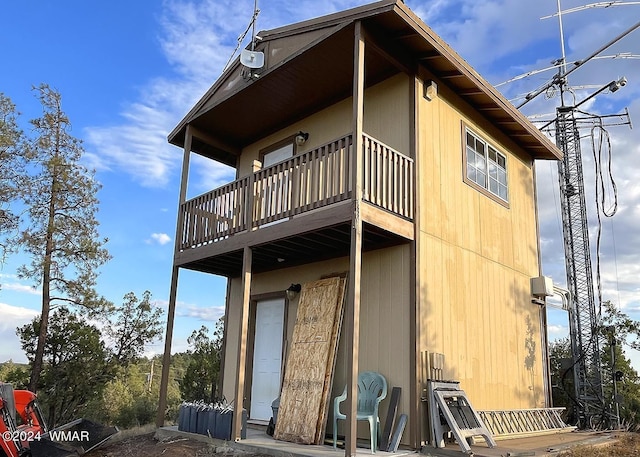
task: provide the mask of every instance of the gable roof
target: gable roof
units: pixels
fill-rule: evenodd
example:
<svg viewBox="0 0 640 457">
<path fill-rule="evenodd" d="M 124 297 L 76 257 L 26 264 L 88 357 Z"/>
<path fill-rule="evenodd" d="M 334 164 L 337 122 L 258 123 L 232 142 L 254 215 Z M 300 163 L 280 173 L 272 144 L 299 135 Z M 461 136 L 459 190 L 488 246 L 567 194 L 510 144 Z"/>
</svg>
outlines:
<svg viewBox="0 0 640 457">
<path fill-rule="evenodd" d="M 250 143 L 351 95 L 353 76 L 353 42 L 355 21 L 362 21 L 370 46 L 365 46 L 365 85 L 370 86 L 400 71 L 412 72 L 421 64 L 536 159 L 559 159 L 563 155 L 555 145 L 400 0 L 384 0 L 322 17 L 259 33 L 260 40 L 255 50 L 265 52 L 265 66 L 252 78 L 237 58 L 168 136 L 169 143 L 183 147 L 186 125 L 190 124 L 209 135 L 215 141 L 204 141 L 196 136 L 191 147 L 196 152 L 234 166 L 236 156 L 242 147 Z"/>
</svg>

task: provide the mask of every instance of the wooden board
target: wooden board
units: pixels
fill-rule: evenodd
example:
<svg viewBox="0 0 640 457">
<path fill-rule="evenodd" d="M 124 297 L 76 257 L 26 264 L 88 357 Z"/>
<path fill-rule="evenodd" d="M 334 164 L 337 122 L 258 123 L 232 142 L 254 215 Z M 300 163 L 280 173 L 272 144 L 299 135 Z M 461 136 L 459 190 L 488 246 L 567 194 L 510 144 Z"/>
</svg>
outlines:
<svg viewBox="0 0 640 457">
<path fill-rule="evenodd" d="M 380 450 L 384 451 L 388 451 L 394 427 L 396 415 L 400 398 L 401 391 L 401 387 L 393 387 L 389 406 L 387 416 L 385 422 L 380 444 Z"/>
<path fill-rule="evenodd" d="M 323 398 L 320 406 L 320 410 L 314 444 L 323 444 L 325 436 L 329 407 L 330 396 L 332 389 L 341 331 L 344 312 L 346 293 L 346 281 L 345 276 L 341 276 L 340 291 L 336 308 L 335 319 L 336 319 L 332 335 L 329 354 L 327 362 L 327 369 L 325 379 L 323 394 Z"/>
<path fill-rule="evenodd" d="M 291 345 L 287 359 L 274 439 L 304 444 L 316 444 L 318 423 L 323 414 L 332 387 L 326 385 L 334 361 L 329 358 L 335 357 L 335 336 L 340 323 L 336 316 L 341 316 L 337 309 L 342 306 L 345 280 L 335 277 L 304 284 L 301 291 Z"/>
<path fill-rule="evenodd" d="M 392 438 L 389 444 L 387 451 L 393 453 L 397 452 L 399 446 L 408 418 L 407 414 L 401 414 L 400 416 Z"/>
</svg>

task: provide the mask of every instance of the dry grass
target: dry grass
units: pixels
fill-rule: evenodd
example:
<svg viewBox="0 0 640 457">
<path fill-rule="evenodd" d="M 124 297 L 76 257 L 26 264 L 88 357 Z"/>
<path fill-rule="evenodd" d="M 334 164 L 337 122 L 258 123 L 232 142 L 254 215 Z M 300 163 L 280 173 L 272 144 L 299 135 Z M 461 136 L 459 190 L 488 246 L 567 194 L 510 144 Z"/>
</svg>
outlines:
<svg viewBox="0 0 640 457">
<path fill-rule="evenodd" d="M 596 446 L 578 446 L 570 450 L 561 452 L 557 457 L 640 457 L 640 434 L 636 433 L 628 433 L 618 436 L 612 443 Z"/>
</svg>

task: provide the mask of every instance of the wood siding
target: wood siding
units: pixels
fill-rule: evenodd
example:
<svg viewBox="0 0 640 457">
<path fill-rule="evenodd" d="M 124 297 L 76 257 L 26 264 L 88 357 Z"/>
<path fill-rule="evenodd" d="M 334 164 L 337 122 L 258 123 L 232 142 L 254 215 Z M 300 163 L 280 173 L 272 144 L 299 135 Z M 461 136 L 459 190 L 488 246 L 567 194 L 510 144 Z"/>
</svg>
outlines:
<svg viewBox="0 0 640 457">
<path fill-rule="evenodd" d="M 422 282 L 419 292 L 422 350 L 445 354 L 445 378 L 459 380 L 478 409 L 525 408 L 545 406 L 543 380 L 539 307 L 531 303 L 529 279 L 539 274 L 532 160 L 510 141 L 440 83 L 438 96 L 431 101 L 419 97 L 419 166 L 418 175 L 420 214 L 419 228 L 420 250 L 418 256 Z M 509 207 L 505 207 L 463 182 L 463 122 L 506 154 L 509 192 Z M 431 79 L 425 71 L 424 79 Z"/>
<path fill-rule="evenodd" d="M 409 78 L 405 75 L 397 75 L 365 90 L 364 122 L 363 130 L 376 139 L 396 150 L 405 153 L 409 152 Z M 253 172 L 253 160 L 259 160 L 261 150 L 270 146 L 302 130 L 309 133 L 309 137 L 305 144 L 297 150 L 298 154 L 311 150 L 346 135 L 351 132 L 352 99 L 349 97 L 341 101 L 256 142 L 243 149 L 239 162 L 238 171 L 238 177 L 246 176 Z"/>
<path fill-rule="evenodd" d="M 361 292 L 360 351 L 359 364 L 361 371 L 371 370 L 380 372 L 385 376 L 390 387 L 399 386 L 403 391 L 399 411 L 409 410 L 409 333 L 409 270 L 410 249 L 408 245 L 363 253 L 362 285 Z M 293 282 L 303 283 L 317 280 L 324 276 L 348 270 L 348 257 L 335 260 L 317 263 L 253 276 L 251 294 L 256 296 L 286 289 Z M 233 361 L 237 350 L 237 333 L 241 294 L 240 278 L 230 280 L 229 322 L 227 337 L 226 355 Z M 346 349 L 342 341 L 339 347 L 331 399 L 342 393 L 346 380 Z M 234 398 L 233 387 L 235 376 L 235 364 L 225 364 L 223 384 L 223 394 L 229 399 Z M 286 331 L 285 354 L 287 354 L 294 327 L 298 298 L 288 303 L 288 323 Z M 368 424 L 358 424 L 360 437 L 368 439 Z M 381 405 L 380 419 L 385 420 L 389 397 Z M 329 409 L 327 433 L 332 433 L 331 419 L 333 412 Z M 249 406 L 248 400 L 244 405 Z"/>
<path fill-rule="evenodd" d="M 445 354 L 444 378 L 459 380 L 477 408 L 483 409 L 544 407 L 544 398 L 539 310 L 530 300 L 529 278 L 539 276 L 532 159 L 443 85 L 439 83 L 439 94 L 431 102 L 419 96 L 417 128 L 419 164 L 415 204 L 419 206 L 417 266 L 421 283 L 417 290 L 420 350 Z M 410 339 L 411 275 L 411 247 L 407 245 L 363 253 L 360 325 L 360 371 L 375 370 L 386 375 L 390 388 L 397 385 L 403 389 L 399 411 L 408 413 L 411 382 L 410 360 L 414 356 Z M 380 142 L 406 154 L 410 152 L 409 103 L 409 77 L 399 75 L 366 90 L 364 125 L 366 131 Z M 463 125 L 467 125 L 507 156 L 509 206 L 505 207 L 463 182 Z M 310 136 L 300 155 L 346 133 L 350 125 L 350 100 L 345 100 L 245 149 L 240 161 L 240 174 L 248 173 L 260 150 L 299 130 L 309 131 Z M 349 258 L 342 258 L 253 276 L 251 294 L 257 295 L 286 289 L 292 282 L 303 283 L 349 269 Z M 232 360 L 237 350 L 237 331 L 241 292 L 239 279 L 230 279 L 227 355 Z M 346 379 L 345 346 L 340 345 L 332 398 L 341 393 Z M 231 399 L 236 366 L 225 364 L 224 394 Z M 295 300 L 289 304 L 287 338 L 291 337 L 297 304 Z M 382 179 L 391 169 L 371 174 L 364 181 Z M 369 434 L 364 424 L 359 424 L 359 437 L 366 438 Z M 381 418 L 385 417 L 388 399 L 382 403 Z M 413 201 L 403 201 L 402 205 L 413 206 Z M 403 442 L 408 444 L 409 434 L 405 433 Z M 433 79 L 425 72 L 423 79 Z"/>
</svg>

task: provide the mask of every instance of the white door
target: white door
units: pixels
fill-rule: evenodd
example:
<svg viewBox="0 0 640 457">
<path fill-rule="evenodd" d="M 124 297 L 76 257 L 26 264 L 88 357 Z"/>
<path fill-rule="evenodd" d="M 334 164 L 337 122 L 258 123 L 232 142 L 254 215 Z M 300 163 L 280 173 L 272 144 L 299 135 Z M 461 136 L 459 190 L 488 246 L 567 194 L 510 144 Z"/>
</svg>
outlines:
<svg viewBox="0 0 640 457">
<path fill-rule="evenodd" d="M 284 316 L 284 298 L 257 301 L 256 314 L 255 337 L 253 361 L 253 369 L 250 416 L 251 419 L 268 421 L 272 416 L 271 404 L 280 394 Z"/>
<path fill-rule="evenodd" d="M 277 175 L 267 180 L 263 185 L 262 201 L 260 203 L 260 217 L 273 217 L 291 208 L 289 180 L 289 170 L 284 170 L 281 175 Z M 290 143 L 268 153 L 263 156 L 263 166 L 265 168 L 287 159 L 293 157 L 293 143 Z M 265 227 L 282 222 L 285 219 L 281 219 L 272 222 L 259 225 Z"/>
</svg>

